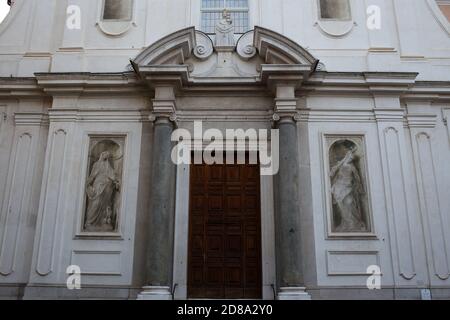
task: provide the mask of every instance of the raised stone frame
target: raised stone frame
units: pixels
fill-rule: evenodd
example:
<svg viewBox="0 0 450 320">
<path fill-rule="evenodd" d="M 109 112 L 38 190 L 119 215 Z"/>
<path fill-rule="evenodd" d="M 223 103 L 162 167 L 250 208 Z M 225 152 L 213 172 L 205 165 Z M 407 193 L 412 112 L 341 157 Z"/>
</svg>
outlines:
<svg viewBox="0 0 450 320">
<path fill-rule="evenodd" d="M 108 36 L 115 37 L 120 36 L 126 33 L 134 26 L 136 26 L 137 4 L 135 0 L 128 0 L 131 1 L 131 17 L 124 19 L 115 19 L 117 20 L 112 19 L 108 20 L 109 19 L 104 19 L 104 8 L 106 0 L 98 1 L 98 7 L 97 20 L 96 25 L 101 32 Z"/>
<path fill-rule="evenodd" d="M 83 156 L 83 167 L 85 172 L 82 187 L 82 197 L 83 205 L 81 206 L 82 210 L 79 215 L 76 238 L 121 238 L 121 223 L 123 212 L 123 191 L 125 160 L 127 135 L 123 134 L 88 134 L 86 145 L 87 149 Z M 115 191 L 113 207 L 114 212 L 114 221 L 111 225 L 113 226 L 111 230 L 86 230 L 85 223 L 89 200 L 87 194 L 87 184 L 93 168 L 100 155 L 103 151 L 109 151 L 112 155 L 111 163 L 119 184 Z"/>
<path fill-rule="evenodd" d="M 323 174 L 325 190 L 325 199 L 324 199 L 326 211 L 326 228 L 327 239 L 340 239 L 344 238 L 359 239 L 371 239 L 376 238 L 374 227 L 371 200 L 370 183 L 368 171 L 369 165 L 367 157 L 365 137 L 365 133 L 325 133 L 322 135 L 323 147 Z M 337 213 L 333 204 L 332 188 L 330 175 L 331 171 L 333 156 L 330 152 L 331 148 L 338 143 L 344 141 L 353 143 L 357 148 L 355 153 L 357 157 L 355 161 L 356 166 L 359 173 L 364 190 L 361 201 L 363 220 L 365 224 L 366 228 L 360 231 L 337 231 L 336 218 Z"/>
<path fill-rule="evenodd" d="M 341 38 L 346 36 L 350 34 L 353 30 L 356 24 L 353 13 L 356 4 L 353 0 L 348 0 L 349 6 L 349 19 L 343 19 L 323 18 L 322 15 L 321 4 L 321 0 L 317 0 L 313 2 L 315 2 L 317 18 L 315 24 L 322 33 L 327 36 L 334 38 Z"/>
</svg>

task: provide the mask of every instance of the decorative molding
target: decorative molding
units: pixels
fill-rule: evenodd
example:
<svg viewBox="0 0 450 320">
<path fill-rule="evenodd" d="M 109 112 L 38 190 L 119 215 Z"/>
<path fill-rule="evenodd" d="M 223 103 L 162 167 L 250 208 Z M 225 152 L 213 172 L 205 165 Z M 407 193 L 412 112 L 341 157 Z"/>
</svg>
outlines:
<svg viewBox="0 0 450 320">
<path fill-rule="evenodd" d="M 146 80 L 149 86 L 154 88 L 155 84 L 167 82 L 176 82 L 178 87 L 190 84 L 254 84 L 276 79 L 282 75 L 284 79 L 296 77 L 299 84 L 315 70 L 318 62 L 311 54 L 293 41 L 275 32 L 259 27 L 241 36 L 236 45 L 228 46 L 213 46 L 211 41 L 206 34 L 196 31 L 194 27 L 190 27 L 171 34 L 159 40 L 141 52 L 132 63 L 134 68 L 141 78 Z M 198 60 L 192 59 L 192 53 Z M 255 57 L 259 54 L 259 58 Z"/>
<path fill-rule="evenodd" d="M 206 34 L 202 32 L 197 30 L 196 33 L 196 45 L 193 52 L 194 52 L 195 57 L 196 57 L 201 60 L 205 60 L 207 59 L 213 54 L 214 50 L 214 46 L 212 41 L 210 37 Z"/>
<path fill-rule="evenodd" d="M 76 265 L 80 266 L 81 270 L 81 275 L 88 276 L 122 276 L 122 270 L 121 259 L 122 251 L 94 250 L 73 250 L 71 256 L 71 265 Z"/>
<path fill-rule="evenodd" d="M 193 50 L 196 46 L 196 34 L 195 27 L 188 27 L 190 28 L 183 29 L 173 33 L 159 40 L 144 50 L 133 60 L 134 64 L 138 66 L 161 65 L 176 65 L 182 64 L 190 57 Z"/>
<path fill-rule="evenodd" d="M 254 30 L 254 47 L 257 48 L 259 54 L 264 60 L 266 64 L 298 64 L 308 66 L 310 66 L 310 72 L 314 71 L 319 61 L 306 50 L 295 42 L 282 35 L 271 30 L 256 26 Z"/>
<path fill-rule="evenodd" d="M 407 118 L 407 123 L 410 128 L 414 127 L 419 128 L 435 128 L 437 123 L 437 115 L 433 114 L 409 114 L 405 117 Z"/>
<path fill-rule="evenodd" d="M 99 95 L 108 94 L 109 97 L 113 94 L 123 97 L 132 95 L 150 96 L 152 92 L 145 86 L 135 73 L 129 72 L 117 73 L 119 74 L 103 73 L 35 73 L 35 83 L 42 93 L 48 95 L 55 97 L 78 97 L 81 95 L 87 96 L 92 95 Z M 0 95 L 2 87 L 0 78 Z"/>
<path fill-rule="evenodd" d="M 195 111 L 177 111 L 176 116 L 178 122 L 191 122 L 195 121 L 222 122 L 263 122 L 265 123 L 272 120 L 273 115 L 274 115 L 272 111 L 251 112 L 243 111 L 238 111 L 234 110 L 232 111 L 225 111 L 221 112 L 217 111 L 213 112 Z"/>
<path fill-rule="evenodd" d="M 104 109 L 100 110 L 96 109 L 95 110 L 85 109 L 52 109 L 49 110 L 49 118 L 50 122 L 118 122 L 122 123 L 127 122 L 145 122 L 149 121 L 150 110 L 137 110 L 115 109 Z"/>
<path fill-rule="evenodd" d="M 254 45 L 254 32 L 253 30 L 243 34 L 239 39 L 237 43 L 236 50 L 237 54 L 244 60 L 249 60 L 254 57 L 255 57 L 258 52 L 255 46 Z"/>
<path fill-rule="evenodd" d="M 412 238 L 409 215 L 410 209 L 408 203 L 405 175 L 405 169 L 403 164 L 404 158 L 402 151 L 400 139 L 400 131 L 394 127 L 386 127 L 383 131 L 383 141 L 386 173 L 385 177 L 386 189 L 385 191 L 387 204 L 387 211 L 392 220 L 391 240 L 394 242 L 399 274 L 406 280 L 412 280 L 416 275 L 414 259 Z"/>
<path fill-rule="evenodd" d="M 276 72 L 286 75 L 300 74 L 303 78 L 298 94 L 311 96 L 318 95 L 347 95 L 398 94 L 402 101 L 425 99 L 434 102 L 450 102 L 450 82 L 436 81 L 419 81 L 411 83 L 411 79 L 415 78 L 416 73 L 382 73 L 333 72 L 319 71 L 309 75 L 311 69 L 307 66 L 287 65 L 263 65 L 260 70 L 267 73 L 259 77 L 244 76 L 234 79 L 190 78 L 190 67 L 185 65 L 170 66 L 166 65 L 154 65 L 150 67 L 140 66 L 136 71 L 144 74 L 149 73 L 148 80 L 161 80 L 162 74 L 169 80 L 178 77 L 179 84 L 188 83 L 196 85 L 184 88 L 187 92 L 203 90 L 207 93 L 218 90 L 223 93 L 230 91 L 255 91 L 255 83 L 267 80 L 268 74 Z M 137 74 L 133 72 L 113 73 L 36 73 L 34 78 L 0 78 L 0 97 L 13 98 L 44 98 L 48 96 L 60 97 L 75 96 L 96 96 L 116 94 L 121 96 L 152 96 L 153 93 Z M 367 80 L 367 74 L 372 79 Z M 224 84 L 225 80 L 231 83 Z M 305 78 L 305 74 L 310 76 Z"/>
<path fill-rule="evenodd" d="M 18 135 L 15 147 L 9 172 L 8 183 L 9 195 L 4 203 L 2 211 L 6 213 L 3 229 L 0 252 L 0 274 L 4 276 L 9 276 L 14 272 L 17 256 L 18 246 L 23 225 L 23 216 L 28 214 L 30 198 L 30 191 L 29 189 L 33 175 L 31 160 L 34 154 L 32 150 L 33 138 L 30 133 L 26 132 Z"/>
<path fill-rule="evenodd" d="M 61 223 L 60 218 L 63 214 L 61 210 L 63 193 L 63 181 L 65 174 L 65 166 L 67 147 L 67 133 L 64 129 L 59 129 L 54 131 L 51 137 L 50 146 L 47 152 L 47 163 L 44 175 L 44 183 L 42 189 L 43 198 L 41 202 L 39 215 L 41 216 L 37 254 L 36 272 L 41 276 L 46 276 L 53 272 L 54 262 L 58 236 L 57 229 L 61 227 Z"/>
<path fill-rule="evenodd" d="M 322 109 L 318 110 L 303 110 L 299 112 L 299 122 L 324 122 L 343 123 L 350 122 L 369 123 L 373 123 L 377 120 L 372 110 L 364 110 L 344 109 L 340 110 L 332 109 Z"/>
<path fill-rule="evenodd" d="M 137 7 L 138 3 L 134 0 L 132 0 L 131 7 L 132 5 L 131 12 L 132 15 L 130 20 L 104 20 L 103 17 L 104 8 L 105 0 L 99 0 L 98 3 L 98 9 L 96 25 L 101 32 L 108 36 L 114 37 L 121 36 L 128 32 L 132 27 L 137 27 L 136 17 L 138 12 Z"/>
<path fill-rule="evenodd" d="M 437 182 L 436 170 L 433 153 L 430 134 L 424 131 L 414 131 L 416 132 L 411 132 L 414 143 L 413 150 L 417 165 L 416 167 L 419 190 L 419 198 L 422 214 L 425 218 L 425 224 L 428 230 L 429 238 L 431 246 L 430 251 L 434 271 L 437 278 L 441 280 L 449 280 L 450 274 L 448 251 L 449 245 L 446 240 L 446 232 L 440 200 Z"/>
<path fill-rule="evenodd" d="M 373 274 L 367 272 L 367 268 L 372 265 L 381 266 L 379 252 L 377 251 L 358 251 L 344 250 L 340 251 L 334 250 L 327 250 L 325 253 L 326 268 L 328 276 L 362 276 L 367 277 Z M 364 257 L 369 260 L 362 262 L 364 266 L 360 266 L 363 270 L 333 270 L 335 269 L 332 265 L 332 256 L 339 257 L 339 263 L 337 267 L 342 267 L 340 268 L 348 267 L 355 268 L 355 261 L 351 261 L 348 265 L 345 264 L 345 257 L 348 261 L 352 258 L 361 259 Z"/>
<path fill-rule="evenodd" d="M 48 115 L 44 113 L 14 113 L 14 117 L 15 125 L 18 126 L 48 126 L 49 122 Z"/>
<path fill-rule="evenodd" d="M 403 122 L 405 117 L 406 112 L 405 109 L 399 108 L 377 108 L 373 110 L 373 112 L 375 114 L 375 118 L 377 122 Z"/>
<path fill-rule="evenodd" d="M 21 78 L 17 77 L 13 78 L 9 77 L 5 78 L 0 78 L 0 97 L 8 99 L 26 98 L 37 97 L 43 97 L 46 95 L 41 88 L 37 84 L 36 79 L 32 78 Z"/>
<path fill-rule="evenodd" d="M 349 1 L 349 10 L 350 10 L 348 19 L 334 19 L 322 18 L 322 14 L 320 4 L 320 0 L 316 0 L 314 5 L 316 9 L 315 12 L 317 19 L 314 24 L 315 27 L 316 25 L 323 34 L 332 38 L 341 38 L 347 36 L 354 28 L 357 24 L 355 20 L 354 20 L 352 7 L 354 7 L 355 3 Z"/>
</svg>

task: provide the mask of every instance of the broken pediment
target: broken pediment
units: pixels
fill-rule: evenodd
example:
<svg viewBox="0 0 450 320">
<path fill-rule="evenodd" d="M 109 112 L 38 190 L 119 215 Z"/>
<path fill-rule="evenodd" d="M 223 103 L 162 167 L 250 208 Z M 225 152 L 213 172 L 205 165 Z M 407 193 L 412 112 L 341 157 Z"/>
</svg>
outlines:
<svg viewBox="0 0 450 320">
<path fill-rule="evenodd" d="M 298 73 L 304 79 L 316 70 L 318 62 L 309 52 L 293 41 L 278 33 L 258 26 L 243 35 L 235 42 L 232 28 L 227 28 L 227 21 L 225 20 L 216 29 L 216 35 L 208 35 L 191 27 L 178 31 L 167 36 L 148 47 L 134 59 L 133 64 L 137 72 L 145 73 L 147 79 L 151 76 L 160 75 L 181 74 L 184 82 L 193 83 L 256 83 L 264 81 L 268 74 L 284 72 Z"/>
</svg>

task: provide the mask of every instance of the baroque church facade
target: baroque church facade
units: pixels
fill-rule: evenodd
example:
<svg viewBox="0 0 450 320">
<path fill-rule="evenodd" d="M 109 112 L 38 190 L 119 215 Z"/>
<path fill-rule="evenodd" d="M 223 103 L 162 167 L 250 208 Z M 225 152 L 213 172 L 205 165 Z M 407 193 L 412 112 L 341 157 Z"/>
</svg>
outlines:
<svg viewBox="0 0 450 320">
<path fill-rule="evenodd" d="M 17 299 L 294 299 L 450 299 L 450 31 L 450 2 L 429 0 L 62 0 L 15 0 L 0 28 L 0 298 Z M 206 151 L 212 158 L 226 153 L 226 160 L 207 162 Z"/>
</svg>

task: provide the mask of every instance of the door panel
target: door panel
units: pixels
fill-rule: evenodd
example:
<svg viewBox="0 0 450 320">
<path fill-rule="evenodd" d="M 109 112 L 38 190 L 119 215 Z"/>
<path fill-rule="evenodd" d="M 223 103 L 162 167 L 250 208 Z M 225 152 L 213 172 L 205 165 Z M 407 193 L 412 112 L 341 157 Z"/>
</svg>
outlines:
<svg viewBox="0 0 450 320">
<path fill-rule="evenodd" d="M 262 295 L 261 254 L 261 233 L 259 165 L 206 165 L 191 165 L 190 202 L 189 248 L 188 279 L 188 298 L 229 299 L 259 299 Z"/>
</svg>

